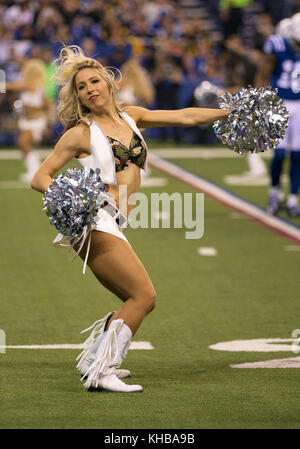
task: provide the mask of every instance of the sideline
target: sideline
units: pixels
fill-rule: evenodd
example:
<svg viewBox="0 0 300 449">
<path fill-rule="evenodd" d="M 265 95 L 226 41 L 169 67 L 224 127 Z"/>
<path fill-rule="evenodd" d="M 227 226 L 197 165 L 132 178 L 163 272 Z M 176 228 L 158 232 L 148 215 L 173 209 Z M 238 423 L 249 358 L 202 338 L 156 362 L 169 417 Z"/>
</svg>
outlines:
<svg viewBox="0 0 300 449">
<path fill-rule="evenodd" d="M 162 158 L 153 152 L 149 152 L 149 165 L 170 176 L 192 187 L 196 190 L 204 193 L 215 200 L 238 212 L 247 216 L 257 222 L 261 225 L 285 237 L 294 242 L 300 244 L 300 227 L 282 218 L 272 216 L 266 213 L 264 209 L 257 205 L 239 196 L 212 182 L 205 179 L 198 175 Z"/>
</svg>

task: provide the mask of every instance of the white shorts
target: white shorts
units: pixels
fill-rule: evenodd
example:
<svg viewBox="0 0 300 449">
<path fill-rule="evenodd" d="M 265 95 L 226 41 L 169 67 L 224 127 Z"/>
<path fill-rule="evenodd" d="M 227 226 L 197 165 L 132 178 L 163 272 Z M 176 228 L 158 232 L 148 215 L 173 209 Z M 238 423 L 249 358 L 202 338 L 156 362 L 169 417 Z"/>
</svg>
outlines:
<svg viewBox="0 0 300 449">
<path fill-rule="evenodd" d="M 95 230 L 105 232 L 116 236 L 124 240 L 129 243 L 122 231 L 119 228 L 115 220 L 105 209 L 101 208 L 98 212 L 97 216 L 98 218 L 98 222 L 96 226 Z M 62 234 L 60 232 L 56 237 L 52 243 L 54 247 L 59 247 L 70 248 L 71 246 L 68 238 Z"/>
<path fill-rule="evenodd" d="M 43 134 L 46 128 L 47 124 L 47 120 L 45 116 L 43 116 L 33 119 L 28 119 L 24 117 L 20 117 L 18 121 L 18 126 L 21 131 L 30 130 L 32 133 L 33 139 L 35 143 L 39 143 L 42 140 Z"/>
<path fill-rule="evenodd" d="M 284 138 L 280 140 L 276 148 L 281 149 L 285 149 L 289 151 L 300 151 L 300 100 L 285 100 L 286 106 L 290 114 L 285 136 Z"/>
</svg>

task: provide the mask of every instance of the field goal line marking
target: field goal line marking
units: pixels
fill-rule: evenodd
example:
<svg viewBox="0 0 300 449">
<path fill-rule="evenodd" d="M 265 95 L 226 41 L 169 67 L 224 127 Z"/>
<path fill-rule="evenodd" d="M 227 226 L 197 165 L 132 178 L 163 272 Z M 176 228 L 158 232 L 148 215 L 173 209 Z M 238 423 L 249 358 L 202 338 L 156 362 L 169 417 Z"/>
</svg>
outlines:
<svg viewBox="0 0 300 449">
<path fill-rule="evenodd" d="M 160 171 L 190 186 L 196 190 L 204 193 L 217 201 L 234 210 L 247 216 L 257 222 L 261 225 L 299 244 L 300 244 L 300 227 L 284 219 L 270 215 L 261 207 L 227 190 L 212 182 L 205 179 L 198 175 L 187 170 L 152 153 L 149 153 L 149 164 Z"/>
<path fill-rule="evenodd" d="M 10 345 L 0 346 L 0 353 L 2 349 L 56 349 L 84 349 L 84 345 L 82 344 L 54 344 L 50 345 Z M 146 341 L 135 341 L 130 344 L 129 350 L 153 350 L 154 348 L 150 342 Z"/>
</svg>

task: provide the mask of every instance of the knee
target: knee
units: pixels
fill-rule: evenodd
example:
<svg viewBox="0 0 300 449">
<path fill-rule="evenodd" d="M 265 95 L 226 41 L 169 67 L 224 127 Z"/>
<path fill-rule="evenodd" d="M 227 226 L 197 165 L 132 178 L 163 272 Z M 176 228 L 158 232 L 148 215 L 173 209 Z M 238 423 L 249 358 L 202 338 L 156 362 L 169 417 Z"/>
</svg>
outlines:
<svg viewBox="0 0 300 449">
<path fill-rule="evenodd" d="M 153 311 L 156 305 L 156 301 L 157 297 L 156 293 L 154 289 L 152 289 L 152 290 L 148 292 L 147 301 L 147 314 Z"/>
<path fill-rule="evenodd" d="M 153 311 L 155 307 L 156 303 L 156 298 L 157 296 L 155 291 L 154 288 L 150 287 L 146 289 L 145 288 L 141 291 L 138 294 L 135 299 L 138 299 L 140 303 L 144 309 L 146 315 Z"/>
</svg>

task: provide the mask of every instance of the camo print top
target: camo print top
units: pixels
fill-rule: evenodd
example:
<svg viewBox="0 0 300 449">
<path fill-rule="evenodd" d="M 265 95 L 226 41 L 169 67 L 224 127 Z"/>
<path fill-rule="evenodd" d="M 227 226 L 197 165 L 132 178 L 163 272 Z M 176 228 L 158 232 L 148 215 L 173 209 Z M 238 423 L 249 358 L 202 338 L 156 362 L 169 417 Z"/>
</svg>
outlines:
<svg viewBox="0 0 300 449">
<path fill-rule="evenodd" d="M 128 166 L 128 162 L 131 162 L 135 164 L 140 168 L 144 168 L 146 157 L 146 153 L 147 151 L 145 145 L 139 136 L 134 132 L 130 143 L 129 148 L 117 140 L 111 137 L 107 136 L 114 154 L 116 171 L 117 172 L 124 170 Z"/>
</svg>

